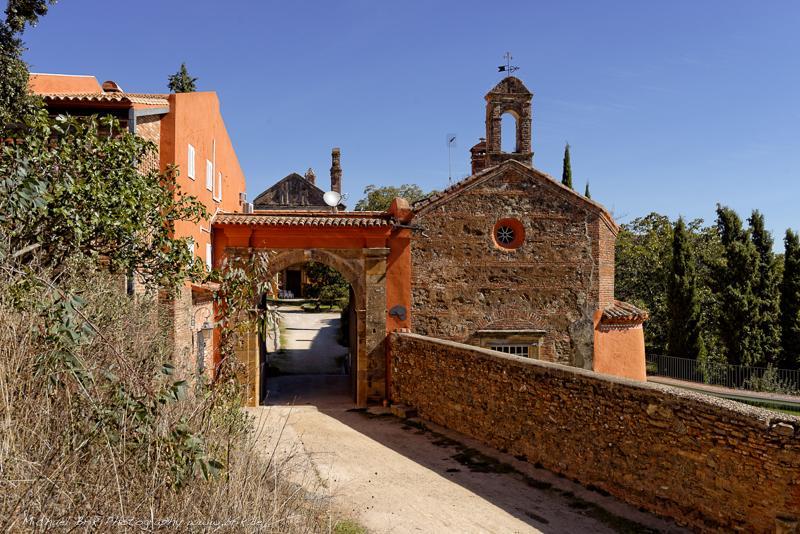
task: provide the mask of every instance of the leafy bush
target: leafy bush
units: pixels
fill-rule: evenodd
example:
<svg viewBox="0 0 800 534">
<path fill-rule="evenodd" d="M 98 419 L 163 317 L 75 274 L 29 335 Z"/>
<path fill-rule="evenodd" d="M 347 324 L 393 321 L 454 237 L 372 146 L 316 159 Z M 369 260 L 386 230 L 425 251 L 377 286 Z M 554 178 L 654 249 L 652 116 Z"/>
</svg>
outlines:
<svg viewBox="0 0 800 534">
<path fill-rule="evenodd" d="M 744 381 L 744 389 L 756 391 L 792 395 L 796 395 L 800 394 L 800 385 L 787 380 L 782 380 L 779 375 L 777 367 L 769 365 L 761 376 L 753 376 Z"/>
<path fill-rule="evenodd" d="M 4 492 L 0 504 L 0 530 L 48 530 L 56 523 L 74 527 L 82 521 L 98 521 L 95 530 L 117 530 L 109 521 L 142 521 L 148 531 L 180 521 L 198 524 L 259 525 L 270 531 L 303 531 L 320 529 L 327 512 L 320 503 L 314 504 L 292 480 L 298 473 L 286 473 L 290 458 L 273 458 L 256 444 L 251 421 L 241 409 L 241 389 L 234 380 L 222 380 L 213 387 L 202 383 L 192 390 L 171 364 L 168 340 L 160 322 L 156 300 L 147 296 L 135 299 L 125 295 L 121 278 L 99 268 L 90 259 L 72 258 L 59 269 L 58 286 L 52 277 L 53 269 L 4 261 L 0 267 L 0 484 Z"/>
<path fill-rule="evenodd" d="M 155 145 L 120 128 L 119 122 L 114 117 L 94 118 L 60 116 L 52 119 L 41 109 L 24 117 L 22 123 L 2 132 L 3 136 L 17 138 L 18 142 L 4 144 L 0 153 L 0 229 L 6 238 L 11 252 L 20 256 L 32 251 L 40 252 L 38 260 L 50 266 L 57 266 L 73 255 L 80 254 L 105 261 L 112 271 L 133 272 L 144 282 L 171 287 L 187 278 L 197 278 L 202 273 L 201 264 L 193 259 L 187 238 L 174 238 L 176 220 L 196 222 L 207 216 L 204 206 L 194 198 L 182 194 L 176 183 L 177 169 L 173 167 L 163 173 L 136 163 L 148 160 L 156 149 Z"/>
</svg>

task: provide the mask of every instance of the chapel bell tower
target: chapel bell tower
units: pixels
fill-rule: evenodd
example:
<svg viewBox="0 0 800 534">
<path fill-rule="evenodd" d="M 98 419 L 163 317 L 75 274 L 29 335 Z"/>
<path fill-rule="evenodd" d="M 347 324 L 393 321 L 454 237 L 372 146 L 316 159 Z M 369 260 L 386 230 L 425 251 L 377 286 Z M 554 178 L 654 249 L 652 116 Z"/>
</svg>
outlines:
<svg viewBox="0 0 800 534">
<path fill-rule="evenodd" d="M 533 154 L 531 143 L 532 113 L 532 94 L 519 79 L 513 76 L 507 76 L 485 95 L 486 105 L 486 138 L 471 148 L 473 174 L 485 168 L 497 165 L 509 159 L 513 159 L 531 167 Z M 502 152 L 501 135 L 513 135 L 516 139 L 514 152 Z M 516 127 L 514 131 L 502 132 L 502 116 L 508 112 L 515 120 Z"/>
</svg>

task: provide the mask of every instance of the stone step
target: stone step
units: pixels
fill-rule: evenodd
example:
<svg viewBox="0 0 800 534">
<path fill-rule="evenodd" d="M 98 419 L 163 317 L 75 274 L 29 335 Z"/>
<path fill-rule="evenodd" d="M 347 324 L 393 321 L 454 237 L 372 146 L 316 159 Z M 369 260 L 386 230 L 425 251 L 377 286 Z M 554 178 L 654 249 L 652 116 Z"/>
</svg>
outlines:
<svg viewBox="0 0 800 534">
<path fill-rule="evenodd" d="M 396 416 L 404 419 L 416 417 L 417 415 L 417 410 L 414 408 L 405 404 L 395 404 L 391 406 L 391 412 Z"/>
</svg>

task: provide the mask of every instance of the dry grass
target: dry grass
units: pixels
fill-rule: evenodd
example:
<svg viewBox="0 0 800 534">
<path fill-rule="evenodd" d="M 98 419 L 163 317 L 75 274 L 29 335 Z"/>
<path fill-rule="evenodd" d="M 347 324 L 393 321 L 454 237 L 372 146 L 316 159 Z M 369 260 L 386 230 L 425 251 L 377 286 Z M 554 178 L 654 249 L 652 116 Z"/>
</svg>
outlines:
<svg viewBox="0 0 800 534">
<path fill-rule="evenodd" d="M 54 331 L 52 325 L 64 323 L 44 304 L 52 290 L 30 282 L 30 276 L 10 271 L 6 264 L 0 272 L 0 531 L 72 531 L 312 532 L 334 530 L 328 499 L 315 474 L 292 454 L 275 455 L 261 445 L 256 432 L 279 433 L 280 429 L 252 429 L 252 422 L 242 412 L 237 385 L 230 381 L 217 388 L 193 387 L 184 397 L 177 377 L 162 372 L 169 355 L 154 303 L 144 299 L 136 301 L 124 295 L 119 279 L 81 267 L 81 276 L 63 276 L 54 282 L 77 291 L 86 302 L 73 326 L 82 333 L 77 343 L 64 342 L 65 332 Z"/>
</svg>

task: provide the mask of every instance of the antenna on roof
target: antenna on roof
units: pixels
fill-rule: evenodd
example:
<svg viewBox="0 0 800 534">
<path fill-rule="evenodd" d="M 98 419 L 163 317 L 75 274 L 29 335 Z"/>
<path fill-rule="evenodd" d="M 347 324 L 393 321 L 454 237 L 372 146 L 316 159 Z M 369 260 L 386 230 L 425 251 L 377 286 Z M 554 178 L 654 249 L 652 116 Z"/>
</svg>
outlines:
<svg viewBox="0 0 800 534">
<path fill-rule="evenodd" d="M 448 185 L 452 185 L 452 148 L 456 148 L 456 134 L 448 133 L 446 136 L 447 145 L 448 149 Z"/>
</svg>

